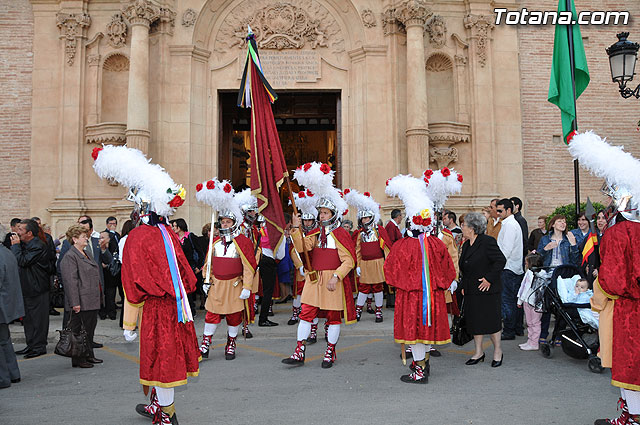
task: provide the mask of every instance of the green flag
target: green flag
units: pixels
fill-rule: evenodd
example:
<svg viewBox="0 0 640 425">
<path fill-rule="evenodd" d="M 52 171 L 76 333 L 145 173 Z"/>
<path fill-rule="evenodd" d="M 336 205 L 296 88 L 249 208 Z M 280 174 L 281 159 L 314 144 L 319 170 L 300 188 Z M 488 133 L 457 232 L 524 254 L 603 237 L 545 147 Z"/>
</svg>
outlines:
<svg viewBox="0 0 640 425">
<path fill-rule="evenodd" d="M 572 25 L 575 72 L 575 99 L 573 92 L 570 61 L 569 38 L 567 29 L 568 25 L 557 24 L 555 29 L 553 59 L 551 71 L 548 101 L 556 105 L 561 111 L 561 116 L 564 142 L 567 143 L 567 139 L 572 131 L 572 123 L 575 118 L 575 101 L 581 95 L 588 85 L 590 80 L 584 47 L 580 30 L 577 24 Z M 558 17 L 563 12 L 567 12 L 566 0 L 559 0 L 558 9 Z M 573 0 L 570 0 L 574 23 L 577 20 L 577 14 Z"/>
</svg>

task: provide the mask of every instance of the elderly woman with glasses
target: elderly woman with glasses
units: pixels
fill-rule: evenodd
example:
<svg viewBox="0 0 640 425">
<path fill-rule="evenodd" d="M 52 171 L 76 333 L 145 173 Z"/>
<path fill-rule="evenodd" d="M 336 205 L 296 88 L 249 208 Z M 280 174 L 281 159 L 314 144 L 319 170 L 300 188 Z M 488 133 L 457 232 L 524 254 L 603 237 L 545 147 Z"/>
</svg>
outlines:
<svg viewBox="0 0 640 425">
<path fill-rule="evenodd" d="M 464 312 L 469 332 L 474 336 L 475 353 L 465 364 L 474 365 L 484 361 L 483 342 L 484 335 L 489 335 L 494 347 L 492 367 L 499 367 L 502 363 L 503 355 L 501 347 L 501 290 L 502 292 L 500 274 L 506 264 L 506 260 L 495 239 L 485 234 L 487 226 L 487 220 L 483 214 L 478 212 L 472 212 L 466 215 L 462 228 L 463 237 L 467 240 L 463 245 L 459 260 L 459 267 L 461 278 L 460 283 L 464 300 Z"/>
</svg>

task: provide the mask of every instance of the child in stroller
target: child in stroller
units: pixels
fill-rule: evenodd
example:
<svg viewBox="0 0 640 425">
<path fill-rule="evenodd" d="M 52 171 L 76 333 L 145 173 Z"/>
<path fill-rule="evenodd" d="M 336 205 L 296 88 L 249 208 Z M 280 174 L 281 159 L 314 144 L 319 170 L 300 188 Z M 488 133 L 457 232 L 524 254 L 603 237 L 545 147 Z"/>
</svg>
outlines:
<svg viewBox="0 0 640 425">
<path fill-rule="evenodd" d="M 599 345 L 597 330 L 597 321 L 590 310 L 589 297 L 588 292 L 575 291 L 575 282 L 583 278 L 578 268 L 571 265 L 563 265 L 555 268 L 548 286 L 544 287 L 544 300 L 543 307 L 545 312 L 554 314 L 556 321 L 550 342 L 559 340 L 564 352 L 572 358 L 581 359 L 588 359 L 588 368 L 595 373 L 600 373 L 603 369 L 600 364 L 600 360 L 596 355 Z M 554 343 L 541 343 L 540 350 L 544 356 L 548 358 L 552 356 Z M 571 285 L 567 289 L 567 281 Z M 581 319 L 583 314 L 587 320 Z M 567 301 L 563 301 L 564 296 Z"/>
</svg>

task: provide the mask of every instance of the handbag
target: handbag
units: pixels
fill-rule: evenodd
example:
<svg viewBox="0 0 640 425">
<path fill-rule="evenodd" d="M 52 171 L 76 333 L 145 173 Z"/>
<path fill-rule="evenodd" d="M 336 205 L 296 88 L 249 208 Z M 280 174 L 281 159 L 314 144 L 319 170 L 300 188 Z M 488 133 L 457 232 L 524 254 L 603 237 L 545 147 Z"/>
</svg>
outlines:
<svg viewBox="0 0 640 425">
<path fill-rule="evenodd" d="M 65 357 L 71 357 L 72 344 L 71 339 L 72 332 L 68 327 L 61 330 L 56 331 L 60 333 L 60 337 L 58 342 L 54 350 L 55 354 Z"/>
<path fill-rule="evenodd" d="M 468 332 L 466 323 L 466 319 L 464 315 L 464 299 L 460 309 L 460 316 L 454 316 L 452 323 L 452 341 L 455 345 L 462 346 L 464 345 L 473 339 L 473 336 Z"/>
<path fill-rule="evenodd" d="M 69 323 L 66 329 L 58 330 L 60 334 L 60 338 L 55 348 L 54 353 L 65 357 L 85 357 L 90 355 L 91 353 L 89 345 L 87 333 L 83 322 L 81 321 L 81 327 L 80 332 L 76 334 L 70 328 Z M 72 312 L 71 320 L 82 320 L 74 313 Z"/>
</svg>

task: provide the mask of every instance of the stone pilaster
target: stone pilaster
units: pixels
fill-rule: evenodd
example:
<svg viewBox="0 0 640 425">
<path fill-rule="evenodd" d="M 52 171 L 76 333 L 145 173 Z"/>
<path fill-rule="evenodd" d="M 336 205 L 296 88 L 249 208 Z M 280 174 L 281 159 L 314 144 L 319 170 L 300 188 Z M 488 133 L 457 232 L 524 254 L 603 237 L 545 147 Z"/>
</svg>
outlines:
<svg viewBox="0 0 640 425">
<path fill-rule="evenodd" d="M 149 0 L 133 0 L 123 8 L 122 14 L 129 22 L 131 26 L 131 44 L 127 112 L 127 127 L 126 134 L 128 146 L 147 153 L 150 136 L 149 125 L 149 31 L 151 24 L 159 18 L 161 13 L 161 9 Z"/>
<path fill-rule="evenodd" d="M 425 0 L 405 0 L 396 7 L 395 12 L 396 19 L 405 26 L 407 37 L 407 121 L 406 136 L 408 164 L 408 172 L 419 177 L 429 164 L 429 142 L 427 88 L 424 51 L 425 47 L 424 40 L 425 23 L 433 13 L 427 6 Z"/>
</svg>

